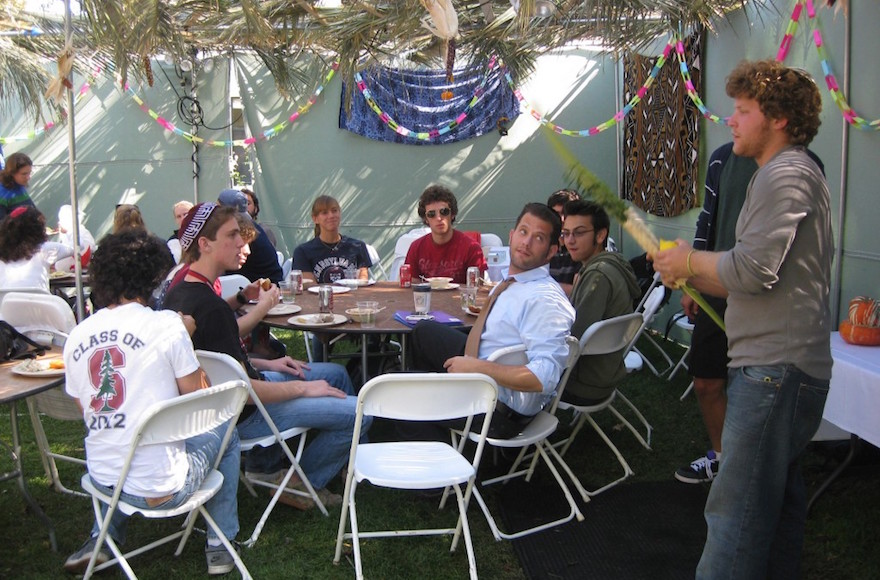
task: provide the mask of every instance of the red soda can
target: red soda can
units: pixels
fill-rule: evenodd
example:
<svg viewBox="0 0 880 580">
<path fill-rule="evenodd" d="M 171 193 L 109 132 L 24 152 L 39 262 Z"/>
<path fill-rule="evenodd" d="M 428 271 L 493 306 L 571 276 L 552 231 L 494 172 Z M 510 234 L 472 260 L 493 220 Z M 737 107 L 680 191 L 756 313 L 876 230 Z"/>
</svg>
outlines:
<svg viewBox="0 0 880 580">
<path fill-rule="evenodd" d="M 401 264 L 399 274 L 399 279 L 400 287 L 405 288 L 410 288 L 412 279 L 411 266 L 408 264 Z"/>
</svg>

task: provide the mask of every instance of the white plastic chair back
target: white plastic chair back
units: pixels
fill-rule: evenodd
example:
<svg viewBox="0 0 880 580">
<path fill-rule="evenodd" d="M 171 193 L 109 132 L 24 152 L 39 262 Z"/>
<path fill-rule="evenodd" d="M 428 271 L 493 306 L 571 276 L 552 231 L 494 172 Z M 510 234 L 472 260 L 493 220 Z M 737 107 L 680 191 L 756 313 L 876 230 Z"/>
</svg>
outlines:
<svg viewBox="0 0 880 580">
<path fill-rule="evenodd" d="M 388 275 L 382 263 L 376 248 L 370 244 L 365 244 L 371 261 L 373 265 L 371 269 L 380 273 L 383 279 L 388 279 Z M 371 277 L 377 280 L 380 279 L 378 275 L 374 275 Z"/>
<path fill-rule="evenodd" d="M 292 258 L 287 258 L 282 265 L 282 273 L 285 280 L 287 279 L 292 269 L 292 265 L 293 261 Z"/>
<path fill-rule="evenodd" d="M 119 563 L 130 578 L 135 577 L 125 557 L 131 556 L 181 538 L 175 556 L 180 554 L 194 526 L 196 513 L 201 514 L 232 556 L 243 577 L 249 578 L 250 574 L 235 550 L 203 506 L 219 491 L 223 478 L 216 468 L 231 437 L 236 421 L 248 397 L 247 385 L 242 381 L 232 381 L 153 404 L 139 417 L 140 422 L 134 434 L 113 495 L 108 496 L 95 487 L 87 473 L 81 478 L 82 487 L 92 495 L 95 514 L 101 528 L 97 541 L 96 553 L 105 542 L 116 558 L 95 567 L 94 553 L 84 577 L 89 578 L 96 571 Z M 219 427 L 226 422 L 227 426 L 213 470 L 189 500 L 177 507 L 166 509 L 143 509 L 121 502 L 120 496 L 136 452 L 140 446 L 180 442 Z M 185 528 L 128 554 L 122 554 L 117 544 L 108 534 L 109 521 L 117 509 L 128 515 L 139 513 L 146 518 L 161 519 L 189 514 Z M 101 515 L 101 504 L 108 505 L 106 515 Z"/>
<path fill-rule="evenodd" d="M 394 256 L 388 278 L 389 280 L 394 281 L 399 280 L 399 268 L 405 261 L 409 248 L 414 241 L 431 232 L 429 227 L 420 227 L 414 229 L 399 237 L 395 245 Z"/>
<path fill-rule="evenodd" d="M 278 250 L 276 250 L 276 254 L 279 266 L 283 266 L 284 260 L 284 256 L 282 252 Z"/>
<path fill-rule="evenodd" d="M 481 241 L 480 243 L 481 247 L 497 247 L 505 245 L 502 240 L 498 235 L 491 233 L 481 233 Z"/>
<path fill-rule="evenodd" d="M 182 247 L 178 239 L 173 238 L 167 241 L 167 245 L 175 261 L 175 263 L 179 264 L 181 259 L 182 253 Z"/>
<path fill-rule="evenodd" d="M 496 401 L 497 389 L 495 382 L 488 376 L 474 373 L 449 374 L 443 373 L 383 374 L 370 380 L 361 389 L 358 396 L 358 404 L 334 559 L 335 564 L 340 561 L 344 539 L 351 537 L 357 578 L 363 578 L 359 537 L 389 537 L 449 534 L 453 536 L 451 549 L 455 550 L 460 535 L 464 536 L 468 556 L 470 577 L 475 580 L 477 576 L 475 558 L 466 514 Z M 376 486 L 403 489 L 453 488 L 460 514 L 455 528 L 395 530 L 360 532 L 355 500 L 358 484 L 365 479 Z M 434 421 L 467 417 L 464 432 L 474 436 L 478 445 L 473 458 L 470 462 L 454 446 L 436 441 L 403 441 L 376 443 L 360 443 L 364 416 L 417 421 Z M 472 417 L 477 414 L 486 414 L 479 433 L 470 432 Z M 351 533 L 345 533 L 350 517 Z"/>
<path fill-rule="evenodd" d="M 63 299 L 57 296 L 49 294 L 25 292 L 10 292 L 4 298 L 0 308 L 0 317 L 16 328 L 19 332 L 26 333 L 30 331 L 48 331 L 65 337 L 76 325 L 75 317 L 68 303 Z"/>
<path fill-rule="evenodd" d="M 221 284 L 221 297 L 225 299 L 236 294 L 240 289 L 246 287 L 251 283 L 249 279 L 240 274 L 231 274 L 218 277 Z"/>
<path fill-rule="evenodd" d="M 0 288 L 0 304 L 4 300 L 6 295 L 10 293 L 28 293 L 47 294 L 51 294 L 47 288 L 39 287 L 21 287 L 19 288 Z"/>
<path fill-rule="evenodd" d="M 241 380 L 247 385 L 251 400 L 272 432 L 269 436 L 248 439 L 240 438 L 240 449 L 245 452 L 258 446 L 265 447 L 278 443 L 291 464 L 282 480 L 279 484 L 257 480 L 250 480 L 242 476 L 244 482 L 254 496 L 253 484 L 274 490 L 273 496 L 263 513 L 249 539 L 242 543 L 250 547 L 257 541 L 266 522 L 282 493 L 292 493 L 309 497 L 325 516 L 329 515 L 325 507 L 318 497 L 310 481 L 299 465 L 300 458 L 305 447 L 307 427 L 296 427 L 280 431 L 256 393 L 253 390 L 251 382 L 242 364 L 227 354 L 196 349 L 196 355 L 202 368 L 213 383 L 235 380 Z M 306 487 L 306 492 L 285 492 L 285 487 L 295 472 Z M 299 437 L 299 442 L 296 452 L 292 452 L 286 440 Z"/>
</svg>

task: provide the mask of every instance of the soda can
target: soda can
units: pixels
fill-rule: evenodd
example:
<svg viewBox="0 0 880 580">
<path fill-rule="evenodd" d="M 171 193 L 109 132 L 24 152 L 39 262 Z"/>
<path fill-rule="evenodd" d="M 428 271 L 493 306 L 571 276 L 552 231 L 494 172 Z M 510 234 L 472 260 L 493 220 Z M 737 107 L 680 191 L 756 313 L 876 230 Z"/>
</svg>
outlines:
<svg viewBox="0 0 880 580">
<path fill-rule="evenodd" d="M 289 274 L 289 280 L 294 288 L 295 294 L 302 294 L 303 290 L 303 275 L 301 270 L 291 270 Z"/>
<path fill-rule="evenodd" d="M 331 313 L 333 308 L 333 291 L 331 285 L 322 285 L 318 287 L 319 310 L 320 313 Z"/>
<path fill-rule="evenodd" d="M 472 266 L 467 269 L 466 279 L 467 287 L 477 287 L 479 283 L 480 275 L 480 271 L 478 266 Z"/>
<path fill-rule="evenodd" d="M 411 266 L 408 264 L 403 264 L 400 266 L 399 277 L 399 284 L 401 288 L 410 288 L 412 279 Z"/>
</svg>

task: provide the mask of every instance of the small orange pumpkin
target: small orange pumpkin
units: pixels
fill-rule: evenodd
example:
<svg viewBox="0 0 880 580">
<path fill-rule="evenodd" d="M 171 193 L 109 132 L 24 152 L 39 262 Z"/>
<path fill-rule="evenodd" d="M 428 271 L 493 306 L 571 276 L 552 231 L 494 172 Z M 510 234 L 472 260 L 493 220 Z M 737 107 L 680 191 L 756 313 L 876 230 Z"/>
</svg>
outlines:
<svg viewBox="0 0 880 580">
<path fill-rule="evenodd" d="M 849 304 L 848 319 L 853 325 L 860 326 L 876 327 L 880 325 L 880 304 L 872 298 L 864 296 L 860 296 L 852 299 Z"/>
<path fill-rule="evenodd" d="M 852 324 L 848 319 L 839 324 L 839 332 L 842 339 L 849 344 L 867 346 L 876 346 L 880 345 L 880 327 L 875 327 Z"/>
</svg>

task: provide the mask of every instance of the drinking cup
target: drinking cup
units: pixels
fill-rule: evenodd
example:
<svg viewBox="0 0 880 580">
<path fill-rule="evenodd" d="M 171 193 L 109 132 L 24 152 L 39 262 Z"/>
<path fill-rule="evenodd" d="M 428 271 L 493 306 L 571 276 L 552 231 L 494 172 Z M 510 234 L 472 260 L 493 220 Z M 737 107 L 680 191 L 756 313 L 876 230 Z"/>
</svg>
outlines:
<svg viewBox="0 0 880 580">
<path fill-rule="evenodd" d="M 415 314 L 426 314 L 430 311 L 431 293 L 431 285 L 428 283 L 412 283 L 414 304 L 414 310 Z"/>
<path fill-rule="evenodd" d="M 378 308 L 378 302 L 374 301 L 359 301 L 356 303 L 360 316 L 362 328 L 375 328 L 376 318 Z"/>
<path fill-rule="evenodd" d="M 461 310 L 467 312 L 470 307 L 476 306 L 477 287 L 476 286 L 472 287 L 463 287 L 461 291 Z"/>
<path fill-rule="evenodd" d="M 282 281 L 278 283 L 280 291 L 281 298 L 281 302 L 285 304 L 295 304 L 295 288 L 293 284 L 289 281 Z"/>
</svg>

